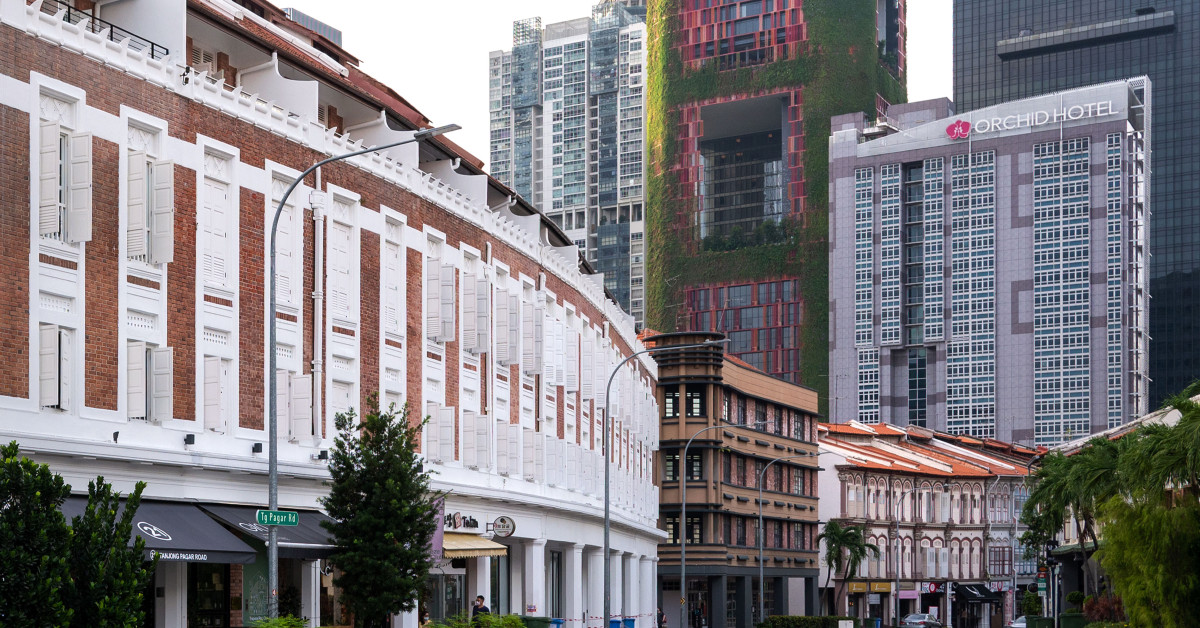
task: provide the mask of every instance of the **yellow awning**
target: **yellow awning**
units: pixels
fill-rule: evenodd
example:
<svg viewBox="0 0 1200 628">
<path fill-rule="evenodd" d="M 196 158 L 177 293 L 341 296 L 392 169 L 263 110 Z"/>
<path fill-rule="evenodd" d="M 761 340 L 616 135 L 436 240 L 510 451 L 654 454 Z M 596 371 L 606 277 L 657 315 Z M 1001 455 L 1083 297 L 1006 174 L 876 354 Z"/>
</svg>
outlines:
<svg viewBox="0 0 1200 628">
<path fill-rule="evenodd" d="M 477 535 L 464 533 L 446 532 L 443 537 L 443 557 L 448 558 L 464 558 L 507 555 L 507 547 L 503 545 Z"/>
</svg>

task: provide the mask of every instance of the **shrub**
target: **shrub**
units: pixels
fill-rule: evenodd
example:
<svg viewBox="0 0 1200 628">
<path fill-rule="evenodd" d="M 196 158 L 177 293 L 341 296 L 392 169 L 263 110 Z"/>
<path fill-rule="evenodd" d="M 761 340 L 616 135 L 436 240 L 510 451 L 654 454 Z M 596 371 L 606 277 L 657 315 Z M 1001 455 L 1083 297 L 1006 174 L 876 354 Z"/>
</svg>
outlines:
<svg viewBox="0 0 1200 628">
<path fill-rule="evenodd" d="M 1117 622 L 1126 620 L 1121 600 L 1119 597 L 1107 596 L 1097 598 L 1093 597 L 1086 601 L 1083 609 L 1085 617 L 1090 621 L 1097 622 Z"/>
<path fill-rule="evenodd" d="M 1073 591 L 1066 596 L 1066 601 L 1074 606 L 1081 608 L 1087 597 L 1082 591 Z"/>
<path fill-rule="evenodd" d="M 861 628 L 860 619 L 849 617 L 820 617 L 798 616 L 771 616 L 757 626 L 761 628 L 838 628 L 838 621 L 850 620 L 854 622 L 854 628 Z"/>
<path fill-rule="evenodd" d="M 263 619 L 253 624 L 253 628 L 307 628 L 308 624 L 307 619 L 296 617 L 292 615 L 284 615 L 279 617 L 270 619 Z"/>
</svg>

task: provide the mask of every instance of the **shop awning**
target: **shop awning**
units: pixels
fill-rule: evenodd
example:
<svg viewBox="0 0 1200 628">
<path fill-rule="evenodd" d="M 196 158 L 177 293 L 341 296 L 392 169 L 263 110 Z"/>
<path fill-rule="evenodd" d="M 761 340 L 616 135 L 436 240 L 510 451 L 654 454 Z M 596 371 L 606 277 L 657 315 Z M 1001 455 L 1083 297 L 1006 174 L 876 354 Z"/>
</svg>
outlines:
<svg viewBox="0 0 1200 628">
<path fill-rule="evenodd" d="M 314 560 L 330 556 L 335 548 L 333 540 L 321 525 L 321 521 L 332 520 L 319 511 L 299 510 L 298 526 L 278 526 L 277 537 L 280 557 Z M 246 506 L 202 503 L 201 508 L 235 530 L 248 535 L 264 543 L 268 540 L 269 528 L 257 523 L 256 511 L 260 508 L 253 506 Z"/>
<path fill-rule="evenodd" d="M 955 588 L 955 592 L 961 601 L 987 603 L 1000 601 L 998 594 L 990 590 L 986 585 L 980 584 L 968 584 L 958 583 Z"/>
<path fill-rule="evenodd" d="M 443 539 L 443 557 L 448 558 L 464 558 L 507 555 L 507 547 L 478 535 L 452 532 L 445 532 Z"/>
<path fill-rule="evenodd" d="M 217 563 L 250 563 L 255 561 L 257 552 L 200 510 L 196 505 L 189 503 L 142 500 L 133 521 L 133 533 L 144 538 L 146 545 L 147 560 L 157 553 L 160 561 L 204 562 Z M 63 504 L 62 511 L 68 521 L 84 513 L 87 505 L 87 496 L 78 495 L 69 497 Z"/>
</svg>

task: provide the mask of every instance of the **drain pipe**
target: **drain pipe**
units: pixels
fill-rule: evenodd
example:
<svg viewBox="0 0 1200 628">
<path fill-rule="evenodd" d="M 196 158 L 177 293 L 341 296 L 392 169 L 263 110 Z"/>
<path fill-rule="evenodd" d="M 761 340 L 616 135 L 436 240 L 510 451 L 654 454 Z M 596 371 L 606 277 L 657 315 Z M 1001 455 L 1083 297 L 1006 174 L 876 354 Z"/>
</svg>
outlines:
<svg viewBox="0 0 1200 628">
<path fill-rule="evenodd" d="M 325 218 L 325 199 L 322 187 L 322 170 L 318 167 L 315 171 L 315 193 L 311 202 L 313 211 L 314 229 L 314 290 L 312 294 L 313 304 L 313 345 L 312 376 L 313 388 L 312 394 L 314 417 L 320 417 L 320 425 L 314 429 L 314 442 L 319 442 L 328 436 L 323 432 L 326 424 L 322 395 L 324 379 L 323 374 L 323 332 L 324 328 L 323 309 L 323 283 L 324 267 L 323 242 Z"/>
</svg>

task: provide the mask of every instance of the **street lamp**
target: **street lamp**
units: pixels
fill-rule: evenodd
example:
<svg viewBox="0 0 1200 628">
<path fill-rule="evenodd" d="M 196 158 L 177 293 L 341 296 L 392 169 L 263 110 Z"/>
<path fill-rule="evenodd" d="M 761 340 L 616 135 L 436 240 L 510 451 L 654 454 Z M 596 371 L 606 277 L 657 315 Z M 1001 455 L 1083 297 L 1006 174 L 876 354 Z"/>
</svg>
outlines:
<svg viewBox="0 0 1200 628">
<path fill-rule="evenodd" d="M 638 355 L 670 350 L 679 350 L 719 346 L 730 341 L 727 339 L 719 339 L 690 344 L 651 347 L 632 353 L 616 365 L 607 381 L 602 422 L 603 435 L 604 471 L 604 514 L 603 559 L 604 578 L 603 583 L 603 628 L 610 628 L 611 614 L 610 531 L 610 463 L 609 406 L 611 386 L 614 379 L 624 365 Z"/>
<path fill-rule="evenodd" d="M 758 558 L 759 572 L 759 622 L 766 621 L 765 608 L 764 546 L 763 509 L 763 481 L 767 470 L 776 462 L 800 458 L 818 456 L 814 451 L 800 454 L 776 458 L 769 461 L 759 473 L 758 484 L 758 546 L 759 554 Z"/>
<path fill-rule="evenodd" d="M 269 252 L 269 355 L 268 437 L 269 453 L 268 462 L 269 510 L 278 510 L 277 408 L 276 345 L 277 334 L 276 303 L 276 237 L 279 220 L 284 207 L 291 193 L 309 174 L 325 164 L 422 140 L 460 129 L 456 123 L 444 126 L 416 131 L 413 136 L 407 139 L 324 159 L 306 169 L 292 182 L 283 195 L 275 211 L 271 226 Z M 277 526 L 268 526 L 268 618 L 278 617 L 278 549 Z"/>
</svg>

